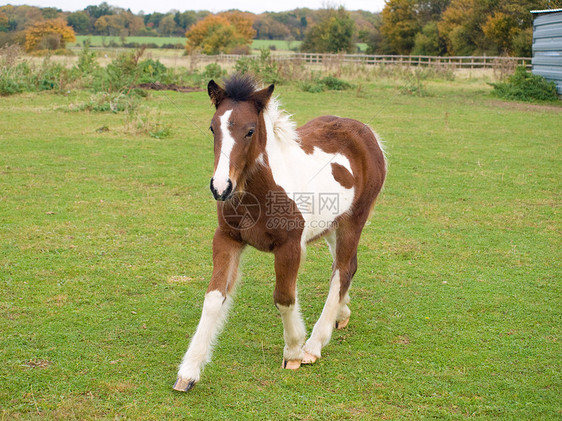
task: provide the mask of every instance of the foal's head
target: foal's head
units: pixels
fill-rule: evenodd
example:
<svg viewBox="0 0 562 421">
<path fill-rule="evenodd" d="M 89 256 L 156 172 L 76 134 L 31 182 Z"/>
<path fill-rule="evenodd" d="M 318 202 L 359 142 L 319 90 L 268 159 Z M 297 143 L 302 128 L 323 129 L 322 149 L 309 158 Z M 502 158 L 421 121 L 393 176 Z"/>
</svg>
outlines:
<svg viewBox="0 0 562 421">
<path fill-rule="evenodd" d="M 274 84 L 262 90 L 257 90 L 253 80 L 248 77 L 236 75 L 226 82 L 224 89 L 211 80 L 208 85 L 208 92 L 216 110 L 211 122 L 210 129 L 214 135 L 215 171 L 210 183 L 211 190 L 216 200 L 228 200 L 239 185 L 244 184 L 244 179 L 260 159 L 260 154 L 265 151 L 266 131 L 263 116 L 263 112 L 274 90 Z"/>
</svg>

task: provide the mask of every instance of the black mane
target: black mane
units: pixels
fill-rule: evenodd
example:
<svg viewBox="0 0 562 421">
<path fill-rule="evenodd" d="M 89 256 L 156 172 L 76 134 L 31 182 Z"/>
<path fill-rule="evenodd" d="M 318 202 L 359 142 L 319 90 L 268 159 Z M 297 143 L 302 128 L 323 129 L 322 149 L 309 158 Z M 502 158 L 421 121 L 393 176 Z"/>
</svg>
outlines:
<svg viewBox="0 0 562 421">
<path fill-rule="evenodd" d="M 225 81 L 225 88 L 226 96 L 232 100 L 239 102 L 247 101 L 256 90 L 256 86 L 255 82 L 251 76 L 245 75 L 235 74 Z"/>
</svg>

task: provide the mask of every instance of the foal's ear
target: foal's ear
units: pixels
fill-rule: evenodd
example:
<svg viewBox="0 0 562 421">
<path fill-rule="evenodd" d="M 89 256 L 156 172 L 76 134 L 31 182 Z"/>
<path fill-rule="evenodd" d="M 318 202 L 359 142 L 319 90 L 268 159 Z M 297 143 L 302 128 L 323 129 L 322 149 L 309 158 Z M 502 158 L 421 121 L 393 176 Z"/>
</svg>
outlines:
<svg viewBox="0 0 562 421">
<path fill-rule="evenodd" d="M 217 108 L 225 97 L 225 90 L 222 88 L 212 80 L 208 83 L 208 94 L 212 102 Z"/>
<path fill-rule="evenodd" d="M 270 86 L 264 89 L 257 91 L 252 95 L 252 99 L 253 99 L 257 109 L 260 113 L 266 107 L 269 101 L 274 90 L 274 86 L 272 83 Z"/>
</svg>

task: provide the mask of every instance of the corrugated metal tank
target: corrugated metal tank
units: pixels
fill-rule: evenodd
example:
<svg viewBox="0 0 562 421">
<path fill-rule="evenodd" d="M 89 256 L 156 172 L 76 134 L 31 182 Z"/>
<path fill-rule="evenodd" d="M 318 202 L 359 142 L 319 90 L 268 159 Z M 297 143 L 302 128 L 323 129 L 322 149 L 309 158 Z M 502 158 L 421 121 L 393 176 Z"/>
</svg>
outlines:
<svg viewBox="0 0 562 421">
<path fill-rule="evenodd" d="M 545 77 L 547 80 L 554 81 L 557 85 L 558 94 L 562 95 L 562 9 L 554 9 L 552 10 L 545 10 L 531 11 L 535 17 L 533 25 L 533 42 L 532 49 L 533 53 L 532 64 L 532 73 Z"/>
</svg>

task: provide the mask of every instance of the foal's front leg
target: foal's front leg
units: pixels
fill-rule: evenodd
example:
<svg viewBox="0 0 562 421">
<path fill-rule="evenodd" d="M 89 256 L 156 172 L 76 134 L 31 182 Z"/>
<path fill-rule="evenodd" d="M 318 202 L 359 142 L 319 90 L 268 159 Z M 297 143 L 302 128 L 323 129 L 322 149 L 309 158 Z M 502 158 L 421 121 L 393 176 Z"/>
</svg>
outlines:
<svg viewBox="0 0 562 421">
<path fill-rule="evenodd" d="M 286 243 L 274 250 L 275 260 L 276 284 L 274 294 L 274 301 L 276 306 L 279 310 L 283 321 L 285 346 L 283 356 L 283 362 L 282 367 L 289 369 L 296 369 L 300 367 L 304 354 L 302 349 L 306 335 L 305 326 L 300 312 L 296 290 L 296 282 L 301 256 L 301 248 L 299 240 Z"/>
<path fill-rule="evenodd" d="M 210 361 L 213 343 L 224 323 L 231 303 L 230 295 L 237 280 L 240 256 L 244 246 L 240 243 L 235 241 L 227 234 L 217 229 L 213 241 L 213 274 L 204 300 L 202 313 L 199 324 L 181 364 L 179 368 L 178 377 L 173 389 L 180 391 L 189 391 L 199 380 L 203 366 Z"/>
</svg>

